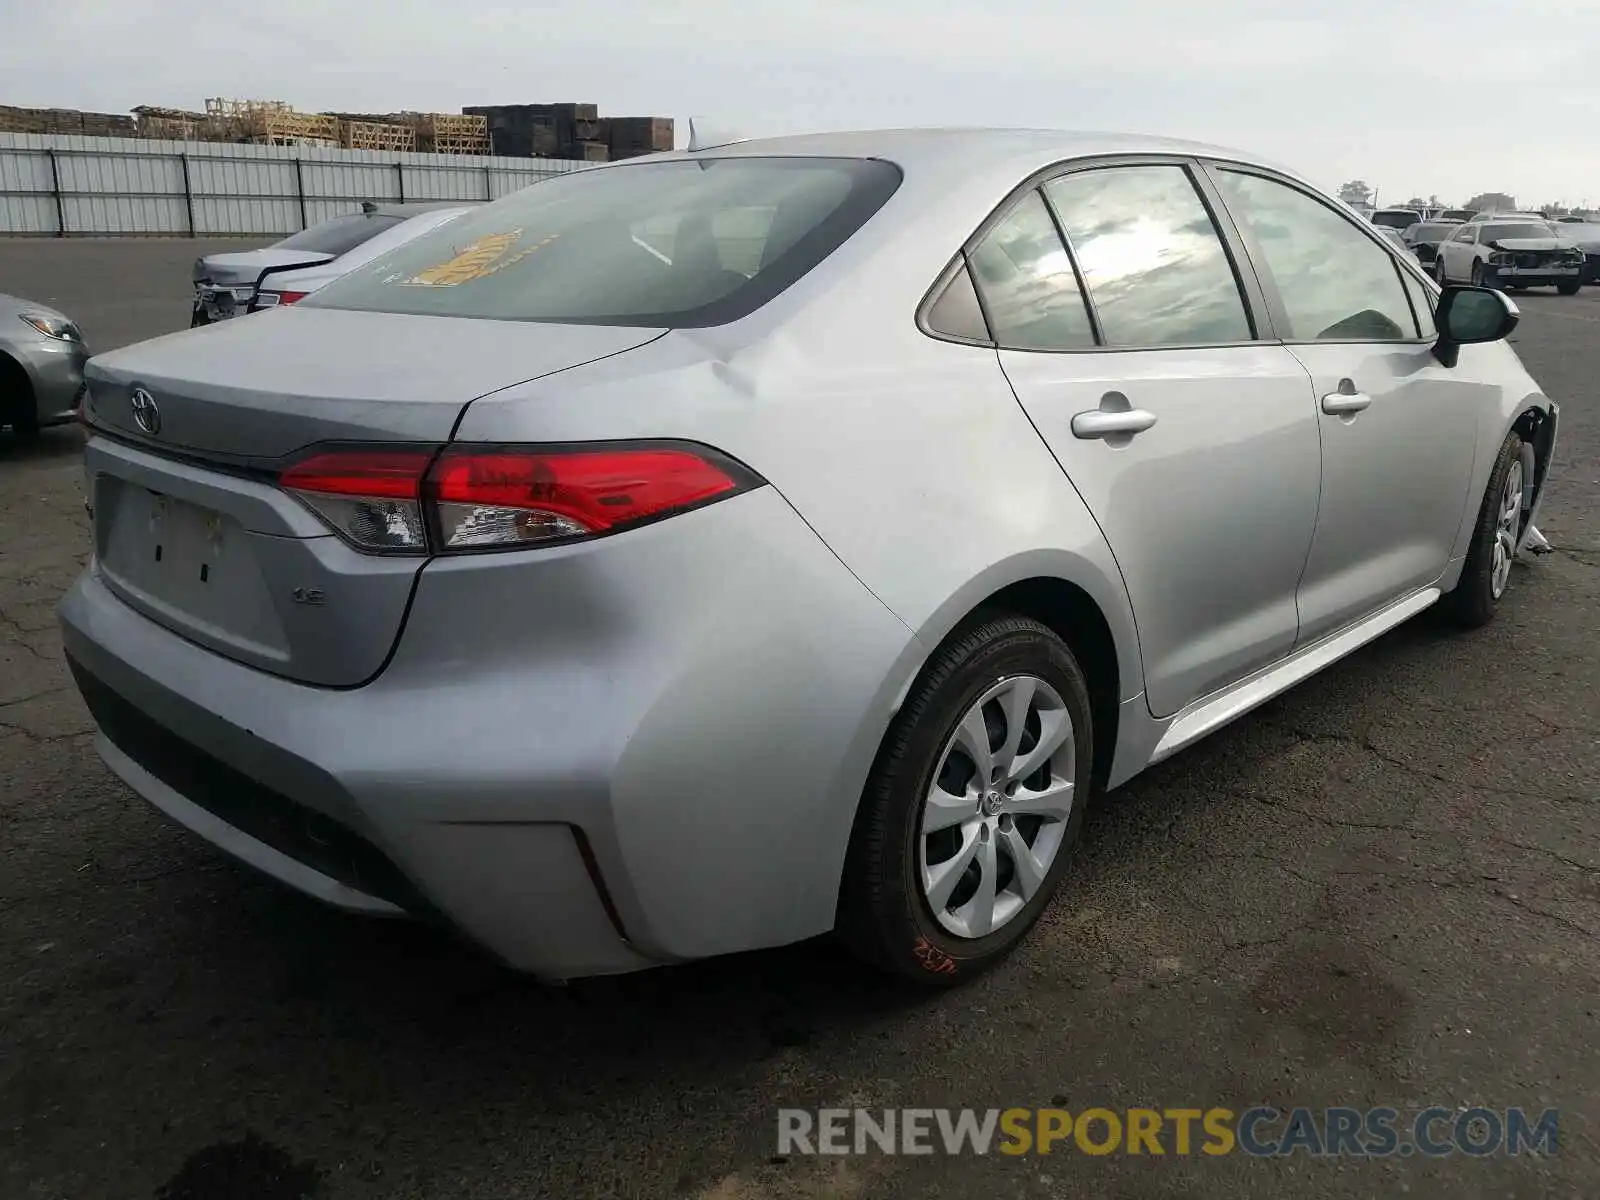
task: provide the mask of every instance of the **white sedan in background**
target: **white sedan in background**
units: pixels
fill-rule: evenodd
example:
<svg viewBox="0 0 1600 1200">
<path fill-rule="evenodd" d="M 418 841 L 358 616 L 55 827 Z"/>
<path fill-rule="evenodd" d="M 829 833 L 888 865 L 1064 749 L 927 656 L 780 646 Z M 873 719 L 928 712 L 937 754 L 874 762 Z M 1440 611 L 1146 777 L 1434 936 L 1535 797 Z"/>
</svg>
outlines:
<svg viewBox="0 0 1600 1200">
<path fill-rule="evenodd" d="M 193 273 L 195 295 L 191 326 L 205 325 L 253 311 L 296 301 L 341 276 L 473 209 L 473 203 L 421 203 L 381 205 L 367 202 L 358 213 L 345 214 L 310 227 L 269 246 L 252 250 L 211 254 L 196 260 Z"/>
</svg>

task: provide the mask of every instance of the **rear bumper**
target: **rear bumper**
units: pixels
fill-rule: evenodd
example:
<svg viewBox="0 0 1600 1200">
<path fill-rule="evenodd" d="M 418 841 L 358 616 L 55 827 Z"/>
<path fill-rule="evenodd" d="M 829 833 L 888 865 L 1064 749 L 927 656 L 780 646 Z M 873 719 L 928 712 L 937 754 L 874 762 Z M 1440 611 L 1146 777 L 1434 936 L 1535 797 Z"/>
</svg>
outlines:
<svg viewBox="0 0 1600 1200">
<path fill-rule="evenodd" d="M 91 354 L 81 343 L 42 339 L 18 349 L 18 357 L 32 384 L 36 424 L 41 427 L 69 423 L 75 418 L 77 404 L 84 385 L 83 369 Z"/>
<path fill-rule="evenodd" d="M 64 646 L 101 733 L 101 756 L 136 793 L 221 848 L 288 884 L 347 910 L 439 917 L 517 968 L 559 980 L 801 940 L 831 927 L 843 857 L 862 784 L 908 665 L 921 656 L 909 631 L 848 573 L 770 487 L 762 490 L 587 547 L 436 562 L 425 569 L 393 663 L 367 687 L 337 691 L 298 684 L 233 662 L 178 637 L 122 603 L 89 568 L 60 606 Z"/>
</svg>

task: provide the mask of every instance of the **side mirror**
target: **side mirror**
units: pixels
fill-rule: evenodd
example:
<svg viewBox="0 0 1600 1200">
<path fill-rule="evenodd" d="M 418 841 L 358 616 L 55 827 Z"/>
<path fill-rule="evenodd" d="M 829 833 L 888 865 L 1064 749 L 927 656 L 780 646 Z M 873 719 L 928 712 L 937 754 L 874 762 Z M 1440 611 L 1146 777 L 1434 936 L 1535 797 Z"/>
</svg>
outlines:
<svg viewBox="0 0 1600 1200">
<path fill-rule="evenodd" d="M 1445 367 L 1454 367 L 1459 359 L 1459 348 L 1464 345 L 1488 343 L 1504 339 L 1516 328 L 1520 320 L 1520 311 L 1507 295 L 1492 288 L 1450 285 L 1444 288 L 1436 310 L 1435 322 L 1440 334 L 1433 353 Z"/>
</svg>

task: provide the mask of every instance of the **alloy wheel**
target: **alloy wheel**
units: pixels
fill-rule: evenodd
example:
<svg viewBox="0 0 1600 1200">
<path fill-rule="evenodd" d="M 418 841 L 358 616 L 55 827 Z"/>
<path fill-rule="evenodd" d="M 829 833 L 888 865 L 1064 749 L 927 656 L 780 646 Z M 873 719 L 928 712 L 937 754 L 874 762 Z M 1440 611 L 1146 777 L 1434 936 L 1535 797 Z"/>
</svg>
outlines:
<svg viewBox="0 0 1600 1200">
<path fill-rule="evenodd" d="M 919 869 L 923 895 L 940 926 L 957 937 L 973 939 L 989 935 L 1017 917 L 1041 890 L 1061 849 L 1074 801 L 1075 745 L 1073 720 L 1059 693 L 1045 679 L 1020 674 L 994 683 L 971 704 L 946 742 L 924 803 L 919 838 Z"/>
<path fill-rule="evenodd" d="M 1490 583 L 1492 596 L 1497 600 L 1503 595 L 1508 584 L 1518 538 L 1522 505 L 1523 470 L 1520 460 L 1511 464 L 1501 496 L 1497 514 Z"/>
</svg>

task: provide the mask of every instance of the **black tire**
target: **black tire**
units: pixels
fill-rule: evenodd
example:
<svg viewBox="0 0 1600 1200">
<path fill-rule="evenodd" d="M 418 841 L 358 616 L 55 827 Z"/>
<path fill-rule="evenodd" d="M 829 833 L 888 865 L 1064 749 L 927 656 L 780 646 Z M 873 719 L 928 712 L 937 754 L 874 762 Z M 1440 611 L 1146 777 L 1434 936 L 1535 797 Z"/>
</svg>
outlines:
<svg viewBox="0 0 1600 1200">
<path fill-rule="evenodd" d="M 209 317 L 205 311 L 197 305 L 192 310 L 190 327 L 193 328 L 202 326 L 211 323 Z"/>
<path fill-rule="evenodd" d="M 1081 828 L 1092 775 L 1094 742 L 1090 701 L 1085 678 L 1067 645 L 1046 626 L 1026 617 L 999 613 L 979 617 L 953 635 L 925 667 L 885 738 L 864 794 L 851 839 L 841 888 L 837 932 L 860 959 L 903 978 L 934 987 L 954 985 L 997 963 L 1017 945 L 1045 909 L 1066 868 Z M 1073 723 L 1073 799 L 1059 848 L 1037 892 L 1014 917 L 986 936 L 966 939 L 949 932 L 936 919 L 922 888 L 919 841 L 923 807 L 942 753 L 961 719 L 991 685 L 1020 673 L 1042 678 L 1057 693 Z"/>
<path fill-rule="evenodd" d="M 1495 460 L 1481 504 L 1461 576 L 1455 588 L 1443 598 L 1440 605 L 1442 612 L 1452 621 L 1466 628 L 1476 628 L 1488 623 L 1494 616 L 1500 598 L 1494 594 L 1492 576 L 1500 500 L 1513 467 L 1521 461 L 1523 442 L 1513 431 L 1507 436 Z M 1526 518 L 1525 510 L 1519 517 L 1518 537 Z"/>
<path fill-rule="evenodd" d="M 1486 281 L 1483 265 L 1481 261 L 1474 261 L 1470 274 L 1470 281 L 1472 285 L 1480 287 L 1489 286 Z"/>
<path fill-rule="evenodd" d="M 1557 283 L 1557 290 L 1560 295 L 1565 296 L 1572 296 L 1578 294 L 1582 286 L 1580 281 L 1575 281 Z"/>
<path fill-rule="evenodd" d="M 1435 279 L 1441 286 L 1445 286 L 1449 282 L 1445 267 L 1444 259 L 1442 254 L 1438 254 L 1434 260 L 1433 273 Z"/>
</svg>

